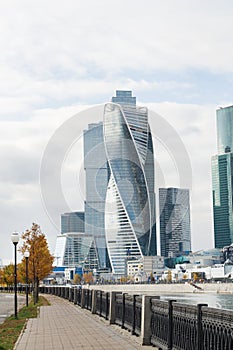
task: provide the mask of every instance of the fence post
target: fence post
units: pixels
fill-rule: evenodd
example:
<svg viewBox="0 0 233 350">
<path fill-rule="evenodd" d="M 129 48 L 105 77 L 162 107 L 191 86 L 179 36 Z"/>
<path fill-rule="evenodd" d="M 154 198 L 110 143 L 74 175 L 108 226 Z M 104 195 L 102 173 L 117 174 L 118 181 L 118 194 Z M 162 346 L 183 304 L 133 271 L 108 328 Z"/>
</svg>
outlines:
<svg viewBox="0 0 233 350">
<path fill-rule="evenodd" d="M 136 297 L 139 295 L 133 295 L 133 308 L 132 323 L 132 327 L 131 334 L 134 335 L 135 335 L 135 331 L 136 317 Z"/>
<path fill-rule="evenodd" d="M 99 316 L 102 316 L 102 300 L 103 292 L 101 289 L 100 294 L 100 305 Z"/>
<path fill-rule="evenodd" d="M 111 324 L 115 324 L 115 316 L 116 300 L 116 296 L 117 292 L 113 291 L 111 291 L 110 294 L 110 302 L 109 319 L 109 323 Z"/>
<path fill-rule="evenodd" d="M 109 292 L 106 292 L 106 313 L 105 318 L 107 321 L 109 314 Z"/>
<path fill-rule="evenodd" d="M 168 300 L 168 342 L 167 340 L 168 346 L 167 350 L 172 350 L 173 344 L 173 302 L 176 302 L 176 300 Z"/>
<path fill-rule="evenodd" d="M 141 319 L 141 331 L 142 345 L 151 345 L 151 317 L 152 313 L 151 306 L 151 299 L 158 299 L 161 297 L 157 296 L 153 296 L 155 297 L 144 295 L 142 295 L 142 300 Z M 135 329 L 135 320 L 134 321 L 134 331 Z M 135 297 L 135 304 L 136 302 L 136 295 Z M 135 318 L 135 314 L 134 317 Z"/>
<path fill-rule="evenodd" d="M 70 287 L 69 290 L 69 295 L 68 300 L 71 301 L 72 301 L 72 287 Z"/>
<path fill-rule="evenodd" d="M 92 293 L 92 302 L 91 313 L 94 314 L 96 313 L 96 306 L 97 294 L 97 290 L 94 290 L 93 288 Z"/>
<path fill-rule="evenodd" d="M 76 306 L 77 303 L 77 297 L 78 291 L 76 287 L 74 290 L 74 300 L 73 301 Z"/>
<path fill-rule="evenodd" d="M 83 288 L 81 291 L 81 308 L 84 308 L 85 306 L 85 295 L 86 289 Z"/>
<path fill-rule="evenodd" d="M 122 323 L 121 328 L 124 328 L 125 318 L 125 294 L 126 294 L 128 293 L 123 293 L 122 296 Z"/>
<path fill-rule="evenodd" d="M 206 306 L 207 308 L 208 304 L 197 304 L 197 336 L 197 350 L 202 350 L 203 348 L 203 342 L 202 325 L 202 307 L 205 306 Z"/>
</svg>

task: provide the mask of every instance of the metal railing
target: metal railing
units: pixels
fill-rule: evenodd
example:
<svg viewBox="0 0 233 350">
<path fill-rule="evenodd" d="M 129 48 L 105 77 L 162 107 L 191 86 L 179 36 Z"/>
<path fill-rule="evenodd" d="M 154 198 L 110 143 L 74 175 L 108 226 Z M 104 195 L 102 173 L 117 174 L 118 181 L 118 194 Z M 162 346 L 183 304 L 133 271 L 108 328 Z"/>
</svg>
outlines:
<svg viewBox="0 0 233 350">
<path fill-rule="evenodd" d="M 174 300 L 162 301 L 155 297 L 134 295 L 118 292 L 107 293 L 100 290 L 81 289 L 63 286 L 53 286 L 49 287 L 40 287 L 40 293 L 46 293 L 53 294 L 66 299 L 103 317 L 112 324 L 116 324 L 129 331 L 134 335 L 141 336 L 143 344 L 152 345 L 156 346 L 160 349 L 177 350 L 226 350 L 233 349 L 233 311 L 210 308 L 205 304 L 199 304 L 196 306 L 178 303 Z"/>
</svg>

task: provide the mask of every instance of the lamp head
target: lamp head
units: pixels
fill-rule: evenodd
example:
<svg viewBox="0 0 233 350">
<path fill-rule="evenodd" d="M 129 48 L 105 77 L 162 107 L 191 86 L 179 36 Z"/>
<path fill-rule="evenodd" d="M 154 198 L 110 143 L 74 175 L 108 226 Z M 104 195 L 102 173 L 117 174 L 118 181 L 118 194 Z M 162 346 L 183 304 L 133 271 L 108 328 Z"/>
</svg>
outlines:
<svg viewBox="0 0 233 350">
<path fill-rule="evenodd" d="M 27 258 L 29 258 L 30 254 L 28 250 L 27 249 L 24 253 L 24 257 Z"/>
<path fill-rule="evenodd" d="M 17 232 L 13 232 L 11 236 L 12 243 L 14 244 L 18 244 L 19 240 L 19 233 Z"/>
</svg>

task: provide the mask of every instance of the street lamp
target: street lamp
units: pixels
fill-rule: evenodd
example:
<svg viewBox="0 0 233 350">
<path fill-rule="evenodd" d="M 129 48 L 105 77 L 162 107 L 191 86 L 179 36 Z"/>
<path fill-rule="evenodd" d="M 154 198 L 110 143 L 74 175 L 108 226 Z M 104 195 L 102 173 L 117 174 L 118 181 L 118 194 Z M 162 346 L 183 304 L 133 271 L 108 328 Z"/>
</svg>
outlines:
<svg viewBox="0 0 233 350">
<path fill-rule="evenodd" d="M 14 274 L 14 289 L 15 295 L 14 300 L 15 314 L 15 318 L 17 318 L 17 245 L 19 241 L 19 233 L 15 232 L 13 232 L 11 236 L 12 243 L 14 244 L 14 248 L 15 252 L 14 251 L 15 257 Z"/>
<path fill-rule="evenodd" d="M 30 254 L 28 250 L 27 249 L 24 253 L 24 256 L 26 260 L 26 305 L 28 308 L 28 259 Z"/>
</svg>

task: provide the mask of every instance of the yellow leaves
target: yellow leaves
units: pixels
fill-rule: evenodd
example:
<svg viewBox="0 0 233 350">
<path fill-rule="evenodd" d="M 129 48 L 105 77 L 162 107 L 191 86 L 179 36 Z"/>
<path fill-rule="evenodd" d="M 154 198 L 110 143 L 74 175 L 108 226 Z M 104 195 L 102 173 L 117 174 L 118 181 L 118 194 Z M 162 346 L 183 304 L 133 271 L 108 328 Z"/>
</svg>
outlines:
<svg viewBox="0 0 233 350">
<path fill-rule="evenodd" d="M 10 265 L 6 265 L 2 270 L 2 278 L 3 284 L 12 285 L 14 284 L 14 265 L 12 264 L 8 264 Z"/>
<path fill-rule="evenodd" d="M 83 279 L 85 283 L 89 284 L 89 283 L 93 282 L 93 276 L 92 272 L 87 272 L 89 273 L 84 273 L 83 275 Z"/>
<path fill-rule="evenodd" d="M 48 247 L 47 241 L 44 233 L 42 233 L 39 225 L 33 222 L 31 229 L 27 230 L 23 233 L 22 238 L 24 241 L 21 251 L 23 254 L 27 249 L 29 251 L 28 266 L 29 275 L 29 279 L 34 280 L 32 281 L 40 280 L 46 277 L 52 270 L 52 266 L 54 258 L 50 253 Z"/>
</svg>

